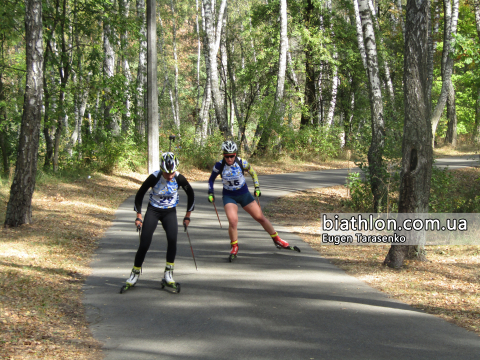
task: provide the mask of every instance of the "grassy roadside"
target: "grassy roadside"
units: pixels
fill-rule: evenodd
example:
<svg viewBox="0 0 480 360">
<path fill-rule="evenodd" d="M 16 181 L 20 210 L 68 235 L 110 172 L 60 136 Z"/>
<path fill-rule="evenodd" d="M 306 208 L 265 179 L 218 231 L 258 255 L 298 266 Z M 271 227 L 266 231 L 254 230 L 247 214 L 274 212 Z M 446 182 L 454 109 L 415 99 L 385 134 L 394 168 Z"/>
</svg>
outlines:
<svg viewBox="0 0 480 360">
<path fill-rule="evenodd" d="M 101 345 L 92 336 L 88 328 L 82 303 L 82 286 L 90 271 L 89 263 L 98 241 L 111 224 L 116 209 L 128 197 L 134 194 L 148 175 L 144 173 L 118 172 L 113 175 L 94 174 L 78 176 L 75 180 L 62 181 L 45 175 L 38 179 L 33 199 L 33 224 L 0 230 L 0 359 L 102 359 Z M 257 163 L 254 168 L 261 174 L 334 168 L 347 166 L 347 162 L 323 163 L 303 163 L 304 168 L 300 168 L 298 162 L 286 160 L 274 163 Z M 0 220 L 3 225 L 9 194 L 10 182 L 0 180 Z M 206 181 L 211 173 L 195 169 L 180 169 L 190 181 Z M 132 222 L 135 217 L 132 210 Z"/>
<path fill-rule="evenodd" d="M 306 190 L 280 198 L 268 206 L 265 213 L 272 222 L 286 226 L 314 248 L 324 257 L 328 259 L 334 264 L 345 270 L 347 274 L 354 276 L 394 298 L 474 332 L 480 335 L 480 246 L 426 246 L 428 262 L 410 261 L 402 270 L 394 270 L 382 265 L 389 248 L 383 245 L 344 246 L 322 245 L 320 236 L 321 230 L 320 213 L 349 213 L 356 212 L 344 205 L 344 200 L 348 199 L 346 186 L 335 187 Z M 468 168 L 454 171 L 456 180 L 461 183 L 466 192 L 473 186 L 480 187 L 479 181 L 471 181 L 480 177 L 480 169 Z"/>
</svg>

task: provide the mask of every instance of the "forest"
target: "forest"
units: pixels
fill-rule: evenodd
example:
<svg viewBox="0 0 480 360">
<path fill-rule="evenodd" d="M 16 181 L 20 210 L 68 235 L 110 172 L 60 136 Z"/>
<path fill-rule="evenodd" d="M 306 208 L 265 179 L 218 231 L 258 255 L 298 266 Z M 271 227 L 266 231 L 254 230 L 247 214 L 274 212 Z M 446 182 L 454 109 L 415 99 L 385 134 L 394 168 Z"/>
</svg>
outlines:
<svg viewBox="0 0 480 360">
<path fill-rule="evenodd" d="M 432 147 L 447 143 L 455 148 L 460 143 L 476 144 L 480 139 L 480 84 L 479 73 L 480 1 L 466 0 L 423 1 L 409 8 L 406 1 L 369 0 L 239 1 L 149 1 L 154 10 L 155 40 L 155 102 L 147 97 L 148 34 L 153 28 L 147 22 L 148 7 L 144 0 L 93 1 L 71 0 L 20 1 L 6 0 L 1 4 L 0 115 L 0 142 L 3 175 L 29 167 L 30 177 L 36 177 L 36 168 L 49 174 L 86 167 L 107 173 L 120 166 L 134 168 L 145 163 L 149 134 L 155 138 L 158 129 L 159 151 L 167 151 L 169 134 L 177 134 L 176 151 L 183 162 L 202 169 L 209 168 L 217 155 L 220 139 L 229 138 L 239 143 L 243 156 L 327 159 L 351 150 L 360 159 L 371 183 L 374 211 L 381 211 L 385 203 L 384 181 L 389 161 L 402 158 L 402 145 L 420 135 L 417 143 L 427 152 L 412 155 L 426 158 L 431 163 L 431 147 L 424 145 L 432 138 Z M 407 110 L 411 105 L 423 107 L 420 113 Z M 21 128 L 25 122 L 28 136 L 21 137 Z M 428 184 L 431 170 L 425 169 Z M 149 110 L 155 119 L 148 120 Z"/>
<path fill-rule="evenodd" d="M 373 25 L 373 35 L 385 132 L 385 157 L 400 155 L 403 124 L 405 1 L 325 1 L 321 0 L 289 1 L 180 2 L 172 1 L 157 1 L 157 56 L 158 118 L 161 148 L 165 149 L 169 132 L 178 133 L 181 139 L 180 156 L 195 158 L 198 166 L 209 166 L 210 144 L 218 142 L 218 137 L 229 137 L 237 141 L 247 154 L 286 153 L 296 156 L 315 154 L 322 157 L 333 156 L 346 147 L 365 155 L 371 142 L 372 134 L 367 57 L 370 47 L 362 30 L 364 6 Z M 42 2 L 43 58 L 43 99 L 39 148 L 39 162 L 45 171 L 56 171 L 73 166 L 96 166 L 107 171 L 115 164 L 144 151 L 146 140 L 146 14 L 144 1 L 117 1 L 47 0 Z M 429 45 L 432 54 L 428 60 L 432 109 L 439 105 L 431 117 L 436 144 L 445 142 L 456 146 L 458 141 L 478 141 L 480 83 L 478 70 L 480 25 L 478 1 L 434 1 L 430 1 Z M 3 174 L 7 174 L 15 164 L 25 91 L 25 2 L 6 0 L 1 6 L 0 138 Z"/>
<path fill-rule="evenodd" d="M 480 0 L 192 0 L 1 0 L 0 5 L 0 199 L 5 220 L 0 245 L 0 326 L 0 356 L 101 359 L 101 344 L 92 338 L 82 305 L 82 286 L 91 272 L 91 260 L 122 202 L 135 191 L 152 169 L 150 159 L 171 148 L 180 160 L 182 173 L 187 168 L 192 181 L 204 181 L 221 154 L 220 145 L 225 138 L 237 142 L 240 155 L 255 165 L 267 163 L 277 165 L 285 159 L 295 164 L 295 171 L 309 171 L 307 164 L 348 159 L 348 170 L 354 161 L 361 171 L 350 173 L 346 185 L 295 192 L 264 207 L 265 213 L 276 225 L 283 222 L 332 263 L 393 298 L 479 333 L 478 246 L 351 246 L 318 246 L 319 214 L 345 209 L 347 213 L 479 213 L 478 169 L 447 171 L 434 167 L 434 149 L 467 149 L 476 154 L 480 141 Z M 131 232 L 126 231 L 128 250 L 139 245 L 132 214 Z M 190 226 L 194 250 L 202 249 L 198 240 L 201 220 Z M 198 194 L 198 201 L 207 204 L 206 194 Z M 212 219 L 220 219 L 208 203 Z"/>
</svg>

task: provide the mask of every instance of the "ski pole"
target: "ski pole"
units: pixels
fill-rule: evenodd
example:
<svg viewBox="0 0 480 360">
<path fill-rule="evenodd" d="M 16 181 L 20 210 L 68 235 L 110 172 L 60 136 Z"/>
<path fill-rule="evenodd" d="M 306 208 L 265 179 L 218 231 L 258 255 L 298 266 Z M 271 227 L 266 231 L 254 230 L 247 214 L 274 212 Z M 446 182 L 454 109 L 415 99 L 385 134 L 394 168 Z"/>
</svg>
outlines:
<svg viewBox="0 0 480 360">
<path fill-rule="evenodd" d="M 170 135 L 169 137 L 170 143 L 169 148 L 169 152 L 171 152 L 171 149 L 172 141 L 175 141 L 175 135 Z"/>
<path fill-rule="evenodd" d="M 261 208 L 260 201 L 258 196 L 256 196 L 257 201 L 260 208 Z"/>
<path fill-rule="evenodd" d="M 184 224 L 185 230 L 186 234 L 187 232 L 187 237 L 189 242 L 192 254 L 192 255 L 195 265 L 197 272 L 198 270 L 194 254 L 191 242 L 187 228 L 186 224 L 185 226 Z"/>
<path fill-rule="evenodd" d="M 139 244 L 141 241 L 141 237 L 142 229 L 140 225 L 138 226 L 137 227 L 137 231 L 139 234 Z"/>
<path fill-rule="evenodd" d="M 222 227 L 219 217 L 218 212 L 216 208 L 215 202 L 212 202 L 217 215 L 217 217 L 219 221 L 220 226 L 222 229 Z"/>
</svg>

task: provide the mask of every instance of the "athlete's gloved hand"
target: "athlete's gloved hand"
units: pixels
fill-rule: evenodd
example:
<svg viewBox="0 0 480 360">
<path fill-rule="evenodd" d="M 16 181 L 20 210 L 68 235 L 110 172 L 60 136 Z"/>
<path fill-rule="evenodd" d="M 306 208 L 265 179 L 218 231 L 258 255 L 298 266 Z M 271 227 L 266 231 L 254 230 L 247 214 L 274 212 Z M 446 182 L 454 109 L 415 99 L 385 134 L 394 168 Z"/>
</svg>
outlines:
<svg viewBox="0 0 480 360">
<path fill-rule="evenodd" d="M 143 223 L 141 218 L 137 217 L 135 221 L 135 224 L 137 228 L 137 231 L 140 231 L 142 227 Z"/>
<path fill-rule="evenodd" d="M 261 196 L 261 192 L 259 187 L 255 187 L 255 191 L 254 192 L 256 197 L 260 197 Z"/>
<path fill-rule="evenodd" d="M 185 231 L 186 231 L 188 226 L 190 222 L 190 217 L 185 216 L 183 220 L 184 230 Z"/>
<path fill-rule="evenodd" d="M 213 203 L 215 200 L 214 194 L 213 193 L 209 193 L 208 196 L 208 201 L 211 203 Z"/>
</svg>

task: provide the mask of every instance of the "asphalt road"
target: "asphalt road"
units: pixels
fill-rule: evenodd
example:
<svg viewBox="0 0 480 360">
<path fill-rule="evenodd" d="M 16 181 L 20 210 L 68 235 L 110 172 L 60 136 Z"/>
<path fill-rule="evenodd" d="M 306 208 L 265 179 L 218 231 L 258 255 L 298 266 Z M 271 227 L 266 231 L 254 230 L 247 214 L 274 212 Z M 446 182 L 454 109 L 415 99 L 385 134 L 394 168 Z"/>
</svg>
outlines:
<svg viewBox="0 0 480 360">
<path fill-rule="evenodd" d="M 267 233 L 241 209 L 239 225 L 239 257 L 233 264 L 227 261 L 230 248 L 227 230 L 228 223 L 219 198 L 217 202 L 222 229 L 212 206 L 206 199 L 207 183 L 193 183 L 196 195 L 196 206 L 189 231 L 198 267 L 196 271 L 186 234 L 180 229 L 174 277 L 183 287 L 178 295 L 160 287 L 165 261 L 166 240 L 161 225 L 157 230 L 143 267 L 143 272 L 137 285 L 124 294 L 119 294 L 120 288 L 129 276 L 138 243 L 134 225 L 133 196 L 124 202 L 117 211 L 114 223 L 101 240 L 92 265 L 92 273 L 84 285 L 84 302 L 90 327 L 96 339 L 103 342 L 106 359 L 267 359 L 271 360 L 294 359 L 480 359 L 480 338 L 473 333 L 394 300 L 345 273 L 324 259 L 297 236 L 276 227 L 282 238 L 301 248 L 301 253 L 276 249 Z M 296 190 L 341 184 L 345 183 L 346 169 L 303 173 L 260 176 L 262 207 L 275 198 Z M 178 215 L 180 223 L 185 212 L 186 196 L 182 190 Z M 216 189 L 220 194 L 221 184 L 217 180 Z M 250 178 L 249 187 L 253 189 Z"/>
</svg>

